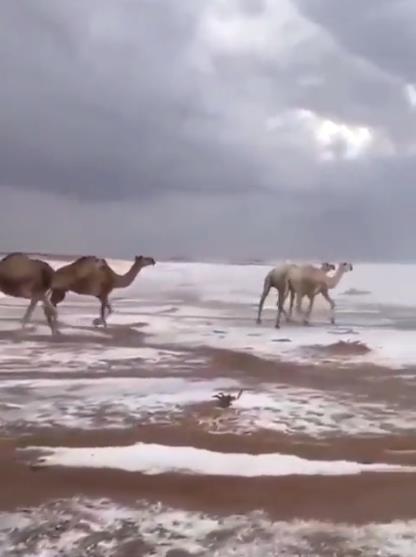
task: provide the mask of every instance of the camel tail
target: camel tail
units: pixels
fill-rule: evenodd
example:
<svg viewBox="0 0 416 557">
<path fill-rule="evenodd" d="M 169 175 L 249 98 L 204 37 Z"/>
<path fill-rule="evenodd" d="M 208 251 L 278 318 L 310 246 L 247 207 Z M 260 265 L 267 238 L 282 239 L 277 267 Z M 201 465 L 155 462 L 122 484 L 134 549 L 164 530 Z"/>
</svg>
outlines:
<svg viewBox="0 0 416 557">
<path fill-rule="evenodd" d="M 41 275 L 41 281 L 43 289 L 46 291 L 46 294 L 49 294 L 51 291 L 53 275 L 53 270 L 46 266 L 42 268 Z"/>
</svg>

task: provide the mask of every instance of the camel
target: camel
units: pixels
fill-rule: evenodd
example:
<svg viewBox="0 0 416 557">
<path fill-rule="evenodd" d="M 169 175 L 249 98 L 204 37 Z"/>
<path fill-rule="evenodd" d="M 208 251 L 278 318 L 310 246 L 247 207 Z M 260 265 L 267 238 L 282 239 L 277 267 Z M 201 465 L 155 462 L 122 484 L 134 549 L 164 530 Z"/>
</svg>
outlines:
<svg viewBox="0 0 416 557">
<path fill-rule="evenodd" d="M 51 330 L 52 334 L 58 333 L 57 326 L 57 314 L 56 310 L 50 302 L 47 296 L 47 292 L 51 285 L 53 277 L 54 271 L 48 263 L 38 259 L 33 259 L 22 253 L 15 252 L 7 255 L 0 262 L 0 289 L 4 294 L 18 298 L 23 298 L 31 300 L 22 319 L 22 328 L 24 328 L 29 321 L 38 302 L 41 301 L 43 305 L 43 310 L 48 324 Z"/>
<path fill-rule="evenodd" d="M 314 302 L 315 296 L 320 293 L 328 302 L 330 306 L 330 320 L 331 324 L 335 324 L 335 303 L 329 295 L 328 290 L 336 287 L 345 273 L 353 270 L 352 263 L 344 262 L 339 264 L 333 276 L 328 276 L 323 270 L 317 269 L 311 266 L 294 267 L 289 270 L 286 276 L 290 290 L 294 292 L 296 296 L 296 310 L 299 315 L 301 312 L 301 301 L 304 296 L 309 297 L 309 306 L 304 316 L 303 325 L 308 325 Z"/>
<path fill-rule="evenodd" d="M 258 308 L 257 324 L 261 324 L 261 315 L 264 303 L 269 293 L 271 288 L 275 288 L 278 292 L 278 301 L 277 299 L 278 310 L 275 327 L 280 328 L 280 321 L 281 313 L 284 313 L 288 322 L 291 318 L 294 299 L 294 293 L 290 288 L 290 286 L 287 280 L 287 276 L 290 270 L 296 268 L 300 268 L 297 264 L 286 263 L 271 270 L 266 276 L 264 280 L 264 285 Z M 335 270 L 335 265 L 325 262 L 321 264 L 320 270 L 326 273 Z M 284 303 L 288 294 L 290 290 L 290 307 L 289 316 L 284 309 Z"/>
<path fill-rule="evenodd" d="M 63 301 L 68 291 L 83 295 L 89 295 L 98 298 L 101 304 L 100 314 L 99 318 L 94 319 L 93 323 L 96 327 L 101 324 L 107 329 L 107 324 L 106 317 L 112 313 L 112 308 L 109 302 L 109 296 L 113 289 L 118 288 L 126 288 L 132 283 L 142 268 L 151 265 L 155 265 L 155 261 L 152 257 L 136 256 L 131 268 L 124 274 L 120 275 L 113 271 L 104 258 L 100 259 L 93 256 L 87 256 L 78 259 L 72 263 L 59 268 L 54 274 L 51 289 L 50 301 L 54 307 Z"/>
</svg>

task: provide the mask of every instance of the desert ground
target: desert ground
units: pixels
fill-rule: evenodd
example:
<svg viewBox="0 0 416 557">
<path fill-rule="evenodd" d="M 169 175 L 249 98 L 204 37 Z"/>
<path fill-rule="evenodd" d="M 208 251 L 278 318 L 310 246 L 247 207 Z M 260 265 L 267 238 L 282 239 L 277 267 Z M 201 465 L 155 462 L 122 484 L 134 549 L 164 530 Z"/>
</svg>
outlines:
<svg viewBox="0 0 416 557">
<path fill-rule="evenodd" d="M 263 324 L 254 323 L 264 277 L 272 264 L 181 263 L 174 260 L 144 269 L 130 288 L 114 291 L 108 330 L 92 326 L 99 304 L 93 297 L 69 295 L 59 309 L 61 336 L 53 339 L 38 308 L 31 325 L 22 332 L 19 322 L 27 301 L 0 296 L 0 556 L 5 557 L 136 557 L 243 556 L 262 557 L 414 557 L 416 553 L 416 334 L 416 265 L 356 265 L 332 293 L 337 304 L 337 325 L 329 325 L 326 301 L 318 301 L 310 327 L 282 322 L 281 329 L 275 330 L 276 292 L 271 293 L 265 305 Z M 242 396 L 227 409 L 218 408 L 213 395 L 219 392 L 236 394 L 242 388 Z M 128 261 L 108 260 L 119 273 L 129 269 Z M 62 264 L 64 257 L 48 257 L 55 268 Z"/>
</svg>

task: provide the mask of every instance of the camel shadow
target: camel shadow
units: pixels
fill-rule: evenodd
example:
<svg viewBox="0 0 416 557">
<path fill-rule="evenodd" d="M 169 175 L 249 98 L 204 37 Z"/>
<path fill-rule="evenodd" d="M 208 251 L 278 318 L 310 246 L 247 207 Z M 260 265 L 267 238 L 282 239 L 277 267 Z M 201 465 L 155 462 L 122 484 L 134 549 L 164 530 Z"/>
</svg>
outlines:
<svg viewBox="0 0 416 557">
<path fill-rule="evenodd" d="M 44 326 L 44 322 L 36 321 L 32 326 L 28 326 L 23 329 L 19 328 L 20 322 L 16 329 L 0 330 L 0 341 L 9 341 L 15 344 L 30 341 L 57 345 L 80 344 L 89 344 L 93 343 L 105 346 L 112 345 L 126 347 L 144 345 L 144 338 L 148 335 L 136 329 L 146 326 L 145 322 L 136 322 L 129 325 L 112 325 L 105 329 L 99 329 L 93 325 L 89 326 L 77 326 L 62 324 L 61 325 L 66 331 L 58 334 L 52 335 L 48 332 L 37 332 L 37 325 Z M 2 318 L 0 322 L 16 323 L 16 319 Z"/>
</svg>

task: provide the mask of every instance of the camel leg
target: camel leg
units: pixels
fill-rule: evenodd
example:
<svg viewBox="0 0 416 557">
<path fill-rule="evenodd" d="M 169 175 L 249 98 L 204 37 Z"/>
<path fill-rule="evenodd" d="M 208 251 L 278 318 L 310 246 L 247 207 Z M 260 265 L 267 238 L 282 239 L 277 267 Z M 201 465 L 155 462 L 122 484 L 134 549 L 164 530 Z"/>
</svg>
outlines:
<svg viewBox="0 0 416 557">
<path fill-rule="evenodd" d="M 38 302 L 39 302 L 39 297 L 37 296 L 32 298 L 31 298 L 30 302 L 26 310 L 21 323 L 22 324 L 22 328 L 26 328 L 25 327 L 30 320 Z"/>
<path fill-rule="evenodd" d="M 291 287 L 290 289 L 290 302 L 289 313 L 287 319 L 288 322 L 292 321 L 293 309 L 295 297 L 295 292 Z"/>
<path fill-rule="evenodd" d="M 108 302 L 106 298 L 105 298 L 101 300 L 100 316 L 101 320 L 101 321 L 105 329 L 106 327 L 107 329 L 106 314 L 107 304 Z"/>
<path fill-rule="evenodd" d="M 308 325 L 310 324 L 309 319 L 310 321 L 310 316 L 312 312 L 315 296 L 310 296 L 309 299 L 309 306 L 305 315 L 303 323 L 304 325 Z"/>
<path fill-rule="evenodd" d="M 111 306 L 108 301 L 108 299 L 105 295 L 105 297 L 99 297 L 99 299 L 101 303 L 100 312 L 100 316 L 92 321 L 94 326 L 99 326 L 101 323 L 106 329 L 107 327 L 106 316 L 106 310 L 108 310 L 108 314 L 109 314 L 113 311 L 112 310 Z"/>
<path fill-rule="evenodd" d="M 50 306 L 44 305 L 43 306 L 43 311 L 49 327 L 50 327 L 52 334 L 56 334 L 58 331 L 56 325 L 56 315 L 55 311 L 57 310 L 52 310 Z"/>
<path fill-rule="evenodd" d="M 287 295 L 287 292 L 278 291 L 278 308 L 275 326 L 275 328 L 280 328 L 280 324 L 281 316 L 282 312 L 285 316 L 287 322 L 288 318 L 287 313 L 284 307 L 284 303 L 286 299 Z"/>
<path fill-rule="evenodd" d="M 281 312 L 286 316 L 287 319 L 287 312 L 284 308 L 284 302 L 283 303 Z M 279 294 L 276 301 L 276 306 L 279 307 Z M 283 301 L 287 300 L 285 295 L 285 300 Z"/>
<path fill-rule="evenodd" d="M 45 317 L 53 335 L 60 333 L 57 326 L 57 312 L 56 308 L 47 297 L 46 295 L 42 297 L 43 309 Z"/>
<path fill-rule="evenodd" d="M 321 292 L 323 297 L 327 300 L 330 306 L 330 322 L 331 324 L 335 324 L 335 303 L 331 297 L 329 296 L 328 291 L 325 290 Z"/>
<path fill-rule="evenodd" d="M 57 305 L 62 302 L 65 298 L 66 294 L 66 290 L 53 289 L 49 299 L 50 303 L 53 308 L 54 315 L 51 310 L 44 305 L 44 313 L 50 327 L 54 318 L 55 324 L 56 333 L 58 333 L 57 324 Z"/>
<path fill-rule="evenodd" d="M 297 315 L 301 315 L 302 313 L 301 308 L 302 300 L 302 296 L 298 291 L 296 294 L 296 313 Z"/>
<path fill-rule="evenodd" d="M 269 293 L 271 286 L 270 281 L 266 278 L 264 283 L 264 287 L 260 300 L 258 308 L 258 313 L 256 322 L 257 324 L 261 324 L 261 315 L 264 303 Z M 279 305 L 279 300 L 278 303 Z"/>
<path fill-rule="evenodd" d="M 299 294 L 299 301 L 297 295 L 293 289 L 290 293 L 290 305 L 288 321 L 292 321 L 294 303 L 296 297 L 296 314 L 301 316 L 302 312 L 302 306 L 303 296 Z"/>
<path fill-rule="evenodd" d="M 56 308 L 56 306 L 64 300 L 66 293 L 64 290 L 53 290 L 50 299 L 51 304 Z"/>
</svg>

